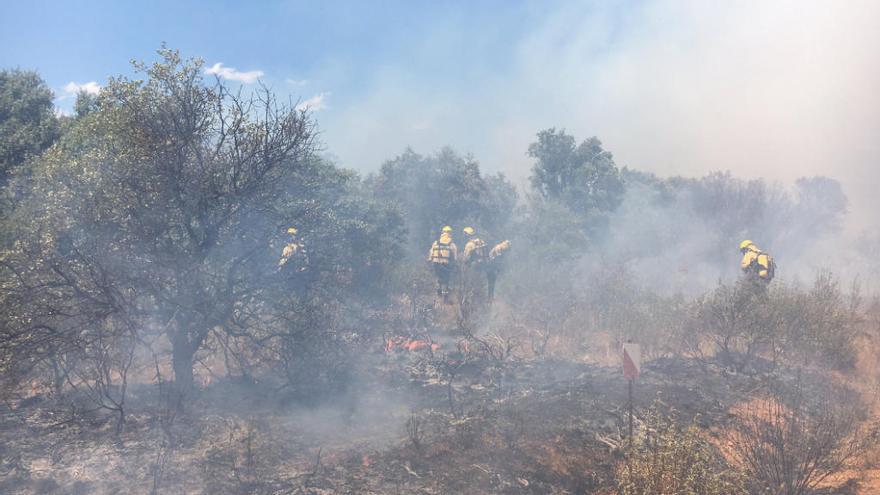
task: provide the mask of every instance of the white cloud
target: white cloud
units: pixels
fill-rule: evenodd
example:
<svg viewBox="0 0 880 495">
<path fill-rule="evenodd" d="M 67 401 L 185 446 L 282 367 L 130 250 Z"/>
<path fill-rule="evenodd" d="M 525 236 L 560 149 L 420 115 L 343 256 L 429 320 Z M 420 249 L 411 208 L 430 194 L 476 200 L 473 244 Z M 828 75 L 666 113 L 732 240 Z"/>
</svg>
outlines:
<svg viewBox="0 0 880 495">
<path fill-rule="evenodd" d="M 300 86 L 304 86 L 310 82 L 306 79 L 295 79 L 289 78 L 284 81 L 289 85 L 296 86 L 302 87 Z"/>
<path fill-rule="evenodd" d="M 299 103 L 296 107 L 297 110 L 307 110 L 312 112 L 316 112 L 322 110 L 326 108 L 326 97 L 331 94 L 328 92 L 322 92 Z"/>
<path fill-rule="evenodd" d="M 100 91 L 101 87 L 97 82 L 93 81 L 82 83 L 71 81 L 63 87 L 61 95 L 57 97 L 58 102 L 75 97 L 82 91 L 92 95 L 97 95 Z"/>
<path fill-rule="evenodd" d="M 260 77 L 264 76 L 264 72 L 261 70 L 255 70 L 243 72 L 231 67 L 224 67 L 222 63 L 219 62 L 204 70 L 205 74 L 211 75 L 215 75 L 223 79 L 241 82 L 247 84 L 251 84 L 257 81 Z"/>
</svg>

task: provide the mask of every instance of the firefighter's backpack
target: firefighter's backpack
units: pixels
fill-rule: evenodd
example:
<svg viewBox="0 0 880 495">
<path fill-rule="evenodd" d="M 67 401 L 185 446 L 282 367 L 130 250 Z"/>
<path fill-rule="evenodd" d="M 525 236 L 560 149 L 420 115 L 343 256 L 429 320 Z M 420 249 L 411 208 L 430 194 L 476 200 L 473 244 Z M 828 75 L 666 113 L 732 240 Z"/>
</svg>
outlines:
<svg viewBox="0 0 880 495">
<path fill-rule="evenodd" d="M 776 263 L 772 256 L 766 253 L 762 252 L 757 255 L 756 262 L 759 275 L 763 280 L 770 281 L 775 277 L 776 267 Z M 762 275 L 765 270 L 766 274 Z"/>
</svg>

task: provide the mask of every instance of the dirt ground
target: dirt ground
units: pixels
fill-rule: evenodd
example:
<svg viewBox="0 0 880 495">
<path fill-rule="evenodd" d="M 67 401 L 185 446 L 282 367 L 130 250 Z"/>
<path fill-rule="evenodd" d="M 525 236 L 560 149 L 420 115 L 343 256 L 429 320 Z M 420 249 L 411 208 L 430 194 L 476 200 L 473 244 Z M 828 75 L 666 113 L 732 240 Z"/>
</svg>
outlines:
<svg viewBox="0 0 880 495">
<path fill-rule="evenodd" d="M 426 347 L 415 351 L 386 349 L 380 344 L 370 351 L 372 360 L 346 395 L 307 405 L 285 400 L 269 385 L 222 379 L 203 387 L 184 413 L 177 414 L 158 408 L 157 387 L 148 383 L 133 386 L 129 398 L 130 415 L 120 433 L 113 417 L 98 411 L 74 411 L 57 406 L 50 398 L 39 394 L 21 400 L 7 401 L 0 406 L 0 494 L 142 494 L 614 494 L 614 469 L 622 460 L 627 424 L 627 385 L 618 366 L 563 360 L 491 356 L 485 353 L 468 357 L 448 339 L 437 353 Z M 695 422 L 710 434 L 722 430 L 733 409 L 772 380 L 790 380 L 794 377 L 777 372 L 734 374 L 710 361 L 680 358 L 662 358 L 646 363 L 635 387 L 636 430 L 643 427 L 638 417 L 650 407 L 672 411 L 681 423 Z M 875 455 L 829 483 L 840 493 L 861 494 L 880 493 L 880 456 Z M 809 379 L 826 386 L 842 378 L 804 370 Z M 876 385 L 867 383 L 855 393 L 869 394 Z"/>
</svg>

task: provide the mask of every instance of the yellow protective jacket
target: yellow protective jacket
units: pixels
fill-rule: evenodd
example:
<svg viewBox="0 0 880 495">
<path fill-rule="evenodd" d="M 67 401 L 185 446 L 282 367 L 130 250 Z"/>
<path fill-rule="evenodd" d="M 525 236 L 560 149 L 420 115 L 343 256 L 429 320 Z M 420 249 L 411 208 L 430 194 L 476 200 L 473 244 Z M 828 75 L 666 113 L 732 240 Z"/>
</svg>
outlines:
<svg viewBox="0 0 880 495">
<path fill-rule="evenodd" d="M 465 263 L 480 263 L 486 260 L 488 255 L 486 242 L 478 238 L 471 238 L 466 244 L 462 256 L 462 261 Z"/>
<path fill-rule="evenodd" d="M 443 233 L 439 239 L 433 242 L 428 254 L 428 261 L 432 263 L 443 264 L 449 264 L 455 261 L 457 257 L 457 247 L 448 233 Z"/>
<path fill-rule="evenodd" d="M 494 260 L 502 255 L 510 248 L 511 244 L 509 240 L 504 240 L 492 248 L 492 249 L 489 253 L 489 259 Z"/>
<path fill-rule="evenodd" d="M 295 266 L 298 271 L 306 271 L 308 264 L 308 257 L 307 252 L 303 244 L 297 240 L 293 240 L 285 245 L 278 263 L 278 270 L 282 270 L 291 260 L 295 259 L 295 262 L 291 263 L 291 266 Z"/>
<path fill-rule="evenodd" d="M 302 245 L 299 243 L 294 241 L 287 244 L 283 248 L 281 257 L 278 264 L 281 266 L 285 265 L 290 259 L 290 258 L 303 250 Z"/>
<path fill-rule="evenodd" d="M 741 269 L 746 273 L 751 272 L 755 273 L 760 278 L 768 281 L 773 277 L 772 258 L 769 254 L 762 252 L 756 245 L 750 245 L 744 255 L 741 261 Z"/>
</svg>

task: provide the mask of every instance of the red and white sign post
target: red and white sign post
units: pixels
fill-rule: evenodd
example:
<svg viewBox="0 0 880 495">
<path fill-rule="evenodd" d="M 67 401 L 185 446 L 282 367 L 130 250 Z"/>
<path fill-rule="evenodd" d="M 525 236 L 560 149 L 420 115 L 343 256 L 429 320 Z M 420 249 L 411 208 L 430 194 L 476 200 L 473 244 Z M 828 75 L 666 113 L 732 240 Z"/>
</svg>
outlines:
<svg viewBox="0 0 880 495">
<path fill-rule="evenodd" d="M 623 344 L 623 370 L 624 376 L 628 381 L 629 419 L 629 431 L 630 447 L 632 450 L 633 442 L 633 382 L 640 375 L 641 364 L 640 345 L 629 342 Z"/>
<path fill-rule="evenodd" d="M 623 365 L 624 377 L 631 381 L 637 378 L 640 374 L 641 362 L 640 347 L 638 344 L 628 343 L 623 343 Z"/>
</svg>

